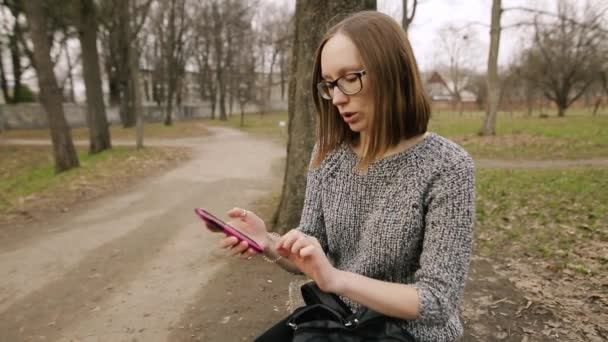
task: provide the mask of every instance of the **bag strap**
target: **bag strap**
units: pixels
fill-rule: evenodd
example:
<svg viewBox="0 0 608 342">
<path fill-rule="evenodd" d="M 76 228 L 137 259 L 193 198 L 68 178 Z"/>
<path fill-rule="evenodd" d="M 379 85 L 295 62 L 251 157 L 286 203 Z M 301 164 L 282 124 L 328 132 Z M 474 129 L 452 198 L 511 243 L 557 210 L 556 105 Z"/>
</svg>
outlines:
<svg viewBox="0 0 608 342">
<path fill-rule="evenodd" d="M 310 282 L 301 286 L 301 290 L 302 296 L 304 300 L 307 305 L 323 304 L 331 308 L 335 311 L 339 313 L 342 317 L 346 317 L 352 315 L 352 311 L 349 306 L 345 303 L 336 295 L 332 293 L 322 292 L 315 282 Z"/>
</svg>

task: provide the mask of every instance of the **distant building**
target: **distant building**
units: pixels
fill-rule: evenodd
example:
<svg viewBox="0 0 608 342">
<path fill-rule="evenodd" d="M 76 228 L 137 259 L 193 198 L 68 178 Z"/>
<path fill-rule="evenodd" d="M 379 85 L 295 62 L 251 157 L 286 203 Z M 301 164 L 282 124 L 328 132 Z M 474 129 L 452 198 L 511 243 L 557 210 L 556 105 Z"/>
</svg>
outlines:
<svg viewBox="0 0 608 342">
<path fill-rule="evenodd" d="M 438 71 L 433 71 L 430 75 L 426 80 L 425 84 L 425 88 L 432 102 L 454 102 L 457 100 L 450 90 L 450 86 L 448 84 Z M 461 90 L 460 95 L 461 101 L 465 103 L 470 102 L 476 102 L 477 96 L 473 93 L 467 90 Z"/>
</svg>

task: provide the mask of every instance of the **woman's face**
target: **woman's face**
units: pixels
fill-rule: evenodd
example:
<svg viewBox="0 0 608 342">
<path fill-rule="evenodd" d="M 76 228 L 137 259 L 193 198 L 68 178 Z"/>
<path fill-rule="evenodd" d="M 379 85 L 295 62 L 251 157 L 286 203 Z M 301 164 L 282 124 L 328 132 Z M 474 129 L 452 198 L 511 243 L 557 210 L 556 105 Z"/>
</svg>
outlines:
<svg viewBox="0 0 608 342">
<path fill-rule="evenodd" d="M 327 81 L 333 81 L 343 76 L 361 71 L 365 69 L 360 57 L 358 50 L 350 38 L 342 34 L 338 33 L 328 40 L 324 46 L 321 55 L 321 64 L 322 78 Z M 349 125 L 350 129 L 355 132 L 366 132 L 369 126 L 369 123 L 373 115 L 374 105 L 369 83 L 368 76 L 362 76 L 361 80 L 362 84 L 362 88 L 360 92 L 354 95 L 345 95 L 337 86 L 333 88 L 333 97 L 331 100 L 334 106 L 338 109 L 341 116 L 345 123 Z M 347 76 L 356 81 L 355 76 Z"/>
</svg>

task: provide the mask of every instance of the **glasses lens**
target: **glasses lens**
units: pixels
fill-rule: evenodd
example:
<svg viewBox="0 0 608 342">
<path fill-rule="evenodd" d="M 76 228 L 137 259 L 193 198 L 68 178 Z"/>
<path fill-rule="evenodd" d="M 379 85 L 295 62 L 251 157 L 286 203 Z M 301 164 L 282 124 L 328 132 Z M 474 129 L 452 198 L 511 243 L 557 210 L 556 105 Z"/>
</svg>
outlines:
<svg viewBox="0 0 608 342">
<path fill-rule="evenodd" d="M 362 85 L 359 76 L 354 74 L 346 75 L 338 80 L 338 86 L 343 93 L 348 95 L 352 95 L 358 93 L 361 89 Z"/>
<path fill-rule="evenodd" d="M 321 82 L 317 84 L 317 89 L 319 93 L 324 99 L 328 99 L 328 100 L 332 99 L 328 84 L 325 82 Z"/>
</svg>

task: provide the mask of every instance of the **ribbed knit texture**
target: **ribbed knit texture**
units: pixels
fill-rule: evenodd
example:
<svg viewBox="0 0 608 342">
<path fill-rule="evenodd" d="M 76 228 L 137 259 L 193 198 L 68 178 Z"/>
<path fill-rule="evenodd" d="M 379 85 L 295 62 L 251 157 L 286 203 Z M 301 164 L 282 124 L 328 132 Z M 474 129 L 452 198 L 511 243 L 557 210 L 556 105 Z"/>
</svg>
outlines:
<svg viewBox="0 0 608 342">
<path fill-rule="evenodd" d="M 412 284 L 417 288 L 420 300 L 419 318 L 412 321 L 402 321 L 405 328 L 420 341 L 454 341 L 462 335 L 462 326 L 458 316 L 458 306 L 463 294 L 470 259 L 475 198 L 475 176 L 473 160 L 461 147 L 434 133 L 429 133 L 421 142 L 404 151 L 373 162 L 365 174 L 356 171 L 357 155 L 345 144 L 326 157 L 320 166 L 309 171 L 307 180 L 306 197 L 299 229 L 317 238 L 334 265 L 339 269 L 390 282 Z M 345 298 L 348 304 L 357 310 L 357 304 Z"/>
</svg>

